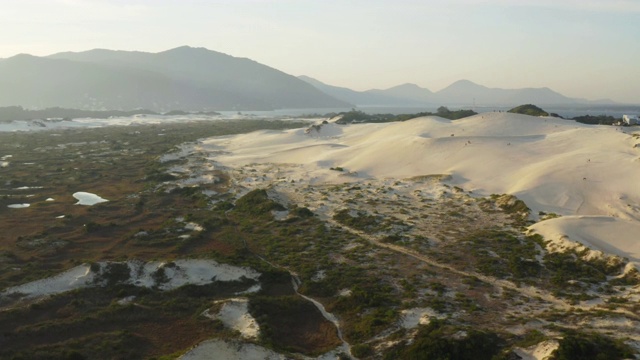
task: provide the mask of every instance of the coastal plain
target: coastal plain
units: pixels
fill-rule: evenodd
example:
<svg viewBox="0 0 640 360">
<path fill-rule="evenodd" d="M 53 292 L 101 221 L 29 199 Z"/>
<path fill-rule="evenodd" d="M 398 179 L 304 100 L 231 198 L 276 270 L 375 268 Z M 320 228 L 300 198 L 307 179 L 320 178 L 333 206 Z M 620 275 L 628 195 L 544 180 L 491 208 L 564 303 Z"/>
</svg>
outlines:
<svg viewBox="0 0 640 360">
<path fill-rule="evenodd" d="M 491 112 L 457 120 L 426 116 L 401 122 L 339 125 L 335 119 L 198 121 L 0 133 L 1 178 L 0 201 L 0 307 L 0 355 L 11 358 L 43 358 L 48 354 L 94 358 L 125 358 L 130 357 L 204 359 L 213 351 L 231 358 L 404 358 L 432 340 L 465 349 L 483 344 L 482 355 L 541 360 L 563 347 L 563 338 L 598 339 L 626 354 L 639 353 L 640 250 L 636 237 L 640 230 L 640 133 L 636 127 L 594 126 L 555 118 Z M 79 206 L 72 195 L 82 191 L 108 201 Z M 32 293 L 28 284 L 56 284 L 62 277 L 64 285 L 45 294 Z M 223 278 L 218 266 L 192 268 L 202 261 L 228 266 L 227 273 L 246 275 Z"/>
</svg>

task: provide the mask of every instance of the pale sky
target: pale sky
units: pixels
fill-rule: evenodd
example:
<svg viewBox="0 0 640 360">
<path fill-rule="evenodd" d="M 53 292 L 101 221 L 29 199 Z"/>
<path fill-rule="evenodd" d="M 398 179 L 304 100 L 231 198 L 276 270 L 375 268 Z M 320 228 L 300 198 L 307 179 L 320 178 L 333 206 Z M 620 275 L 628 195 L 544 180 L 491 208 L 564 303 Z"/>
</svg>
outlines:
<svg viewBox="0 0 640 360">
<path fill-rule="evenodd" d="M 504 88 L 549 87 L 568 96 L 592 99 L 609 98 L 621 102 L 640 103 L 640 0 L 308 0 L 0 0 L 0 58 L 26 53 L 41 56 L 63 51 L 82 51 L 97 48 L 158 52 L 184 45 L 203 47 L 238 57 L 246 57 L 293 75 L 307 75 L 329 84 L 360 90 L 386 88 L 404 83 L 413 83 L 436 92 L 459 79 L 467 79 L 486 86 Z"/>
</svg>

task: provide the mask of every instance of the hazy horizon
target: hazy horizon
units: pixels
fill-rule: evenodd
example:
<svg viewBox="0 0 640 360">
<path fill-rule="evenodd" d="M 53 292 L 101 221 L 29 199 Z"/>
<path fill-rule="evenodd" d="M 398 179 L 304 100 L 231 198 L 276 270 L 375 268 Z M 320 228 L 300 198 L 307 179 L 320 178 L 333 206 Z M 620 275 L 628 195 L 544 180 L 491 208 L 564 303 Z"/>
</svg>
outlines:
<svg viewBox="0 0 640 360">
<path fill-rule="evenodd" d="M 436 92 L 458 80 L 465 79 L 492 88 L 548 87 L 570 97 L 594 100 L 608 98 L 621 103 L 640 103 L 640 69 L 637 65 L 640 49 L 634 45 L 640 32 L 640 2 L 625 0 L 610 1 L 596 0 L 521 1 L 516 5 L 504 0 L 487 0 L 381 1 L 322 2 L 283 0 L 220 1 L 134 0 L 130 1 L 80 0 L 28 0 L 24 1 L 3 1 L 3 10 L 0 16 L 4 31 L 0 33 L 0 59 L 22 53 L 43 56 L 66 51 L 84 51 L 97 48 L 158 52 L 185 45 L 206 48 L 238 57 L 245 57 L 293 75 L 307 75 L 328 84 L 360 90 L 388 88 L 405 83 L 413 83 Z"/>
</svg>

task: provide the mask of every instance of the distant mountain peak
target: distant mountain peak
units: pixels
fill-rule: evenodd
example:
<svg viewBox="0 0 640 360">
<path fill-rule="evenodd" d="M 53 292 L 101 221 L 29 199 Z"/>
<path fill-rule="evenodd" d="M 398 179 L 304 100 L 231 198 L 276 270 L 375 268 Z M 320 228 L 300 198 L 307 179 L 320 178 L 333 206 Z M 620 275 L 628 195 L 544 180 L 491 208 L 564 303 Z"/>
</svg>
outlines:
<svg viewBox="0 0 640 360">
<path fill-rule="evenodd" d="M 452 85 L 478 85 L 479 87 L 479 84 L 473 82 L 467 79 L 462 79 L 454 82 Z"/>
<path fill-rule="evenodd" d="M 429 89 L 421 87 L 419 85 L 412 83 L 405 83 L 400 85 L 395 86 L 382 91 L 391 95 L 396 96 L 401 95 L 409 97 L 416 99 L 422 98 L 433 93 Z"/>
<path fill-rule="evenodd" d="M 37 64 L 42 62 L 45 61 L 44 59 L 33 55 L 22 53 L 21 53 L 5 59 L 6 62 L 10 63 L 31 64 Z"/>
<path fill-rule="evenodd" d="M 400 89 L 407 90 L 428 90 L 424 88 L 423 88 L 418 85 L 414 83 L 406 83 L 392 87 L 386 90 Z"/>
<path fill-rule="evenodd" d="M 487 89 L 487 87 L 480 85 L 469 80 L 463 79 L 464 80 L 459 80 L 453 83 L 444 89 L 442 90 L 451 89 Z"/>
<path fill-rule="evenodd" d="M 193 47 L 188 45 L 184 45 L 178 47 L 167 50 L 160 52 L 160 53 L 181 52 L 216 52 L 203 47 Z"/>
<path fill-rule="evenodd" d="M 345 88 L 341 88 L 325 84 L 309 77 L 301 76 L 300 78 L 316 87 L 322 91 L 339 99 L 346 100 L 361 106 L 434 106 L 439 105 L 463 107 L 468 106 L 514 106 L 518 104 L 528 103 L 544 105 L 557 105 L 607 103 L 614 103 L 609 100 L 595 101 L 569 98 L 547 87 L 506 89 L 487 87 L 466 79 L 456 81 L 445 88 L 436 92 L 432 92 L 413 83 L 406 83 L 383 90 L 375 89 L 360 92 Z"/>
<path fill-rule="evenodd" d="M 10 57 L 7 59 L 18 59 L 16 60 L 23 59 L 33 59 L 37 58 L 36 56 L 29 54 L 24 53 L 20 53 Z"/>
</svg>

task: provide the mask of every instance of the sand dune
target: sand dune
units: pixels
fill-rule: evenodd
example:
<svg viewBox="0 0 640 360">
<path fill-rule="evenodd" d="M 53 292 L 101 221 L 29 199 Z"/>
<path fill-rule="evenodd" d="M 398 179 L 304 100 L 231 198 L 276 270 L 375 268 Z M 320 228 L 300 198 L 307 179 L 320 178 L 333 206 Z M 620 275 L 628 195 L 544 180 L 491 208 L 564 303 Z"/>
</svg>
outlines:
<svg viewBox="0 0 640 360">
<path fill-rule="evenodd" d="M 538 223 L 529 228 L 534 231 L 549 239 L 559 243 L 566 239 L 577 242 L 594 250 L 627 258 L 631 262 L 640 267 L 640 222 L 602 216 L 569 216 L 566 217 L 548 220 Z"/>
<path fill-rule="evenodd" d="M 455 121 L 435 117 L 419 118 L 397 123 L 348 125 L 326 124 L 308 130 L 264 131 L 203 141 L 201 151 L 216 152 L 210 158 L 221 164 L 234 167 L 257 163 L 291 164 L 287 176 L 292 179 L 303 179 L 312 183 L 358 181 L 369 177 L 384 178 L 407 178 L 419 175 L 451 174 L 450 183 L 482 195 L 509 193 L 523 200 L 531 208 L 534 219 L 540 210 L 565 216 L 592 215 L 628 220 L 607 223 L 608 232 L 630 237 L 640 219 L 640 137 L 632 134 L 633 128 L 624 129 L 611 126 L 592 126 L 555 118 L 542 118 L 506 113 L 486 113 Z M 593 219 L 580 217 L 555 220 L 552 224 L 562 224 L 563 232 L 572 233 L 571 228 L 588 224 L 590 229 L 600 226 Z M 634 254 L 633 241 L 618 242 L 618 238 L 604 237 L 590 241 L 599 246 L 614 242 L 615 246 L 606 250 Z M 330 167 L 341 167 L 345 171 L 331 171 Z"/>
</svg>

